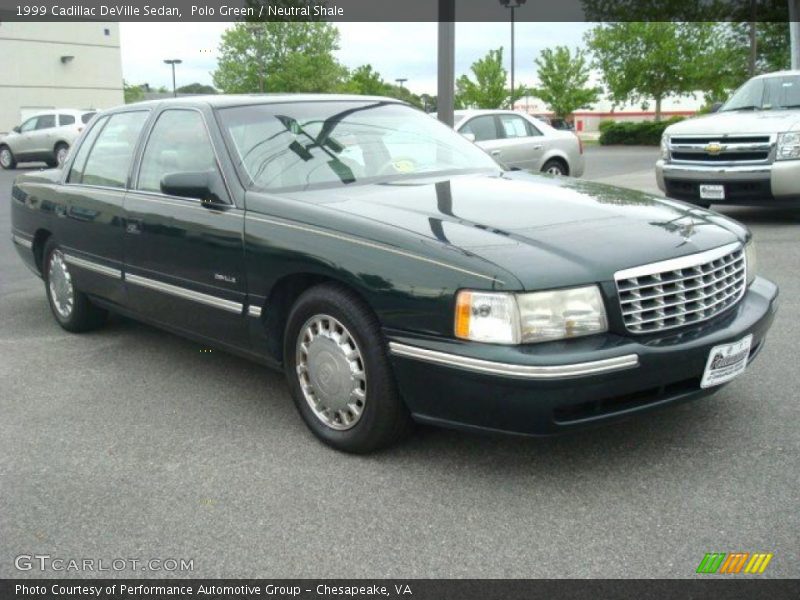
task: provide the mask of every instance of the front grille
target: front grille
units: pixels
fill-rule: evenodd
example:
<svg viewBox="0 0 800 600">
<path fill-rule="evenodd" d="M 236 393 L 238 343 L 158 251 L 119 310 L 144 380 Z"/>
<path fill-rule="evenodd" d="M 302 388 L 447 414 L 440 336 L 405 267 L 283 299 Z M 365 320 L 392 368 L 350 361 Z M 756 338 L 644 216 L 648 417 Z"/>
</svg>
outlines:
<svg viewBox="0 0 800 600">
<path fill-rule="evenodd" d="M 739 243 L 710 251 L 618 272 L 615 277 L 623 319 L 626 327 L 631 333 L 644 333 L 657 332 L 707 320 L 721 313 L 739 301 L 745 290 L 745 259 L 743 247 Z"/>
<path fill-rule="evenodd" d="M 730 164 L 743 163 L 769 163 L 776 137 L 769 135 L 748 135 L 728 136 L 716 134 L 691 136 L 674 136 L 669 138 L 670 159 L 677 162 L 705 164 L 710 163 L 726 163 Z"/>
</svg>

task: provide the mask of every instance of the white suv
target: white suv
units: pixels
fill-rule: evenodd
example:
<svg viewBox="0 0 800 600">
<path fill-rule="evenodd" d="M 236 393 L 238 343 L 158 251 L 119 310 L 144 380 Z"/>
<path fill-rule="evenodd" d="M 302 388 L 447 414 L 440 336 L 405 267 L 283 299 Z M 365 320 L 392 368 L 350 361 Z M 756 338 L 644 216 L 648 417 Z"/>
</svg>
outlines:
<svg viewBox="0 0 800 600">
<path fill-rule="evenodd" d="M 5 169 L 13 169 L 18 162 L 43 161 L 50 166 L 60 166 L 66 158 L 70 147 L 83 129 L 97 113 L 93 110 L 52 109 L 30 117 L 6 135 L 0 138 L 0 166 Z"/>
</svg>

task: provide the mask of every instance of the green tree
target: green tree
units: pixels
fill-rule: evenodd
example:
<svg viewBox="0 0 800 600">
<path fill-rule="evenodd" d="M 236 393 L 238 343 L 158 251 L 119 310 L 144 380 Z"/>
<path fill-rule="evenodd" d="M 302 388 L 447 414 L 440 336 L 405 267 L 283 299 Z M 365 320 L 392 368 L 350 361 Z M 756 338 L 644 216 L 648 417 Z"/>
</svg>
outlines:
<svg viewBox="0 0 800 600">
<path fill-rule="evenodd" d="M 186 85 L 177 88 L 177 93 L 192 94 L 216 94 L 217 90 L 213 86 L 205 85 L 198 83 L 194 83 Z"/>
<path fill-rule="evenodd" d="M 463 108 L 482 108 L 491 109 L 500 108 L 511 105 L 517 100 L 525 95 L 526 91 L 523 86 L 519 86 L 515 91 L 512 99 L 509 90 L 506 86 L 507 72 L 503 67 L 503 47 L 495 50 L 490 50 L 485 57 L 472 64 L 471 70 L 475 80 L 470 79 L 467 75 L 462 75 L 456 82 L 456 106 Z"/>
<path fill-rule="evenodd" d="M 372 95 L 383 96 L 387 95 L 391 86 L 383 80 L 381 76 L 370 64 L 360 66 L 352 71 L 347 79 L 343 84 L 341 89 L 345 93 L 365 95 Z"/>
<path fill-rule="evenodd" d="M 124 102 L 127 104 L 137 102 L 144 100 L 144 92 L 141 85 L 132 85 L 123 80 L 123 84 Z"/>
<path fill-rule="evenodd" d="M 588 84 L 590 76 L 590 66 L 584 50 L 577 49 L 574 56 L 566 46 L 558 46 L 553 49 L 548 48 L 543 50 L 538 58 L 534 61 L 538 68 L 539 86 L 530 91 L 539 98 L 560 118 L 564 118 L 581 108 L 589 108 L 591 104 L 597 101 L 602 91 L 600 87 L 590 87 Z"/>
<path fill-rule="evenodd" d="M 708 84 L 710 78 L 707 63 L 718 60 L 717 47 L 715 43 L 715 23 L 635 22 L 619 22 L 599 25 L 587 34 L 587 44 L 595 56 L 594 64 L 601 72 L 611 100 L 617 103 L 655 101 L 655 120 L 661 120 L 661 106 L 663 99 L 671 95 L 688 95 Z"/>
<path fill-rule="evenodd" d="M 332 92 L 337 90 L 346 76 L 346 69 L 334 58 L 334 53 L 339 47 L 339 32 L 332 24 L 321 22 L 269 22 L 265 23 L 238 23 L 223 34 L 217 68 L 213 74 L 214 86 L 226 93 L 281 92 Z"/>
</svg>

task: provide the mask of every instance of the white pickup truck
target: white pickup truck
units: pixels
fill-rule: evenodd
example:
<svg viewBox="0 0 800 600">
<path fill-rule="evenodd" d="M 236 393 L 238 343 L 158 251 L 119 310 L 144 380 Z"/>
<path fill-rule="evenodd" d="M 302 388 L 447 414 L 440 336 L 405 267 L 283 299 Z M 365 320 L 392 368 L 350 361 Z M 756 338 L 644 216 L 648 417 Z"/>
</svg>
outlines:
<svg viewBox="0 0 800 600">
<path fill-rule="evenodd" d="M 657 183 L 666 196 L 707 207 L 713 204 L 735 204 L 771 206 L 800 205 L 800 71 L 783 71 L 753 78 L 740 87 L 716 113 L 676 123 L 667 128 L 661 142 L 661 156 L 656 165 Z"/>
</svg>

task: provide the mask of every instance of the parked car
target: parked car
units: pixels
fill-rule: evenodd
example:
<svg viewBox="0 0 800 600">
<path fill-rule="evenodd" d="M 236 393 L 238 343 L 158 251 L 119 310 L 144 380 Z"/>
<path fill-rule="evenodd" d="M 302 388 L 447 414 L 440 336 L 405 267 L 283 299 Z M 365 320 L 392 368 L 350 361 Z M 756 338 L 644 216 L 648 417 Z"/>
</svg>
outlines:
<svg viewBox="0 0 800 600">
<path fill-rule="evenodd" d="M 761 206 L 782 206 L 800 203 L 800 71 L 783 71 L 753 78 L 740 87 L 717 112 L 671 125 L 665 131 L 661 144 L 661 157 L 656 166 L 658 186 L 669 197 L 687 201 L 705 207 L 715 204 L 737 204 Z"/>
<path fill-rule="evenodd" d="M 583 146 L 581 140 L 571 132 L 558 130 L 540 120 L 526 114 L 507 110 L 465 110 L 455 112 L 455 127 L 456 131 L 474 142 L 508 167 L 532 171 L 541 171 L 555 175 L 569 175 L 580 178 L 584 170 Z"/>
<path fill-rule="evenodd" d="M 473 430 L 538 434 L 566 431 L 710 394 L 742 372 L 760 350 L 776 310 L 777 286 L 756 275 L 754 247 L 747 228 L 720 215 L 641 193 L 566 178 L 506 170 L 483 151 L 427 115 L 394 99 L 356 96 L 278 95 L 186 98 L 129 105 L 100 114 L 84 132 L 62 169 L 25 172 L 16 178 L 12 192 L 12 238 L 23 261 L 41 277 L 54 319 L 69 332 L 85 331 L 102 325 L 108 311 L 118 312 L 284 370 L 295 405 L 313 434 L 337 449 L 364 453 L 397 440 L 413 420 Z"/>
<path fill-rule="evenodd" d="M 29 117 L 20 125 L 14 128 L 11 132 L 0 138 L 0 166 L 5 169 L 13 169 L 20 162 L 44 161 L 50 166 L 58 166 L 63 164 L 71 146 L 96 112 L 67 109 L 52 109 Z"/>
</svg>

